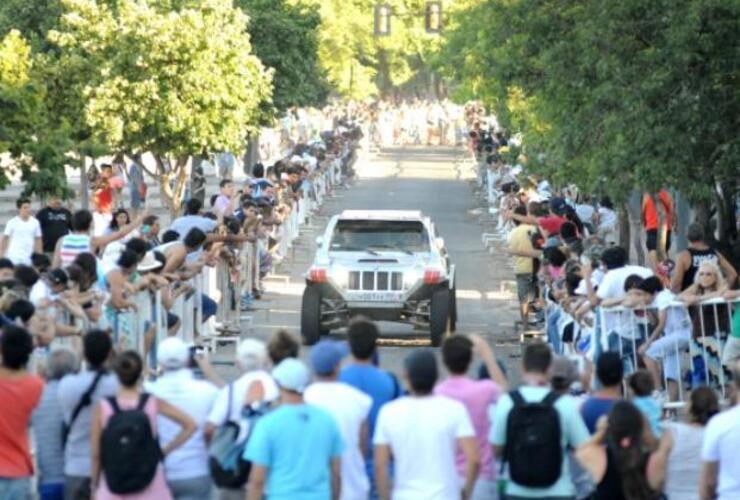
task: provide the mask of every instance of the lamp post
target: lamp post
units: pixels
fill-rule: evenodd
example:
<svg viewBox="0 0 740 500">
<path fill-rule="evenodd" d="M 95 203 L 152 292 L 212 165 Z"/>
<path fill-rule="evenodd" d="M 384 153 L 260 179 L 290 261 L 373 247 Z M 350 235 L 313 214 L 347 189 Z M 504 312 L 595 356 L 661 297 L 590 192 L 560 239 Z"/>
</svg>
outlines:
<svg viewBox="0 0 740 500">
<path fill-rule="evenodd" d="M 392 16 L 401 17 L 419 17 L 424 16 L 426 32 L 430 34 L 439 34 L 443 26 L 443 9 L 441 1 L 427 1 L 425 7 L 424 12 L 394 12 L 392 8 L 389 4 L 377 4 L 374 9 L 374 32 L 376 36 L 389 36 L 391 33 L 391 20 Z"/>
</svg>

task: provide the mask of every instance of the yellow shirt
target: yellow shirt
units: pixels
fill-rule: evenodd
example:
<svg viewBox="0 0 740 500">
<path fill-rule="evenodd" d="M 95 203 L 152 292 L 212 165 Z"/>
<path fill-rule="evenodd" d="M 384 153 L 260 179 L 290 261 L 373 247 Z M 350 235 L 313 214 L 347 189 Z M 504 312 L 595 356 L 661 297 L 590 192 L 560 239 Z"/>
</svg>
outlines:
<svg viewBox="0 0 740 500">
<path fill-rule="evenodd" d="M 531 235 L 537 230 L 534 226 L 526 224 L 521 224 L 512 230 L 509 236 L 508 245 L 509 250 L 513 252 L 530 251 L 534 250 L 531 241 Z M 517 256 L 513 256 L 515 267 L 515 274 L 531 274 L 533 271 L 533 259 L 530 257 Z"/>
</svg>

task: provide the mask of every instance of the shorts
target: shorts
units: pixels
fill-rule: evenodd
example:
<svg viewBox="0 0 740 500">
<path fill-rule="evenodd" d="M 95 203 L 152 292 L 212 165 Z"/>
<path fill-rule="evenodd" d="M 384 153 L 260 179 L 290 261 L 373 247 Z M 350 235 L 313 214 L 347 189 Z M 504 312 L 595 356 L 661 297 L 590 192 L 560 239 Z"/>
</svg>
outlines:
<svg viewBox="0 0 740 500">
<path fill-rule="evenodd" d="M 679 380 L 681 371 L 680 368 L 681 352 L 688 350 L 691 335 L 689 331 L 677 332 L 667 334 L 654 342 L 646 349 L 645 356 L 654 360 L 662 360 L 664 375 L 666 379 L 675 380 Z"/>
<path fill-rule="evenodd" d="M 528 303 L 534 299 L 536 288 L 536 283 L 533 275 L 529 273 L 524 274 L 516 274 L 516 278 L 517 292 L 519 303 L 522 304 Z"/>
<path fill-rule="evenodd" d="M 166 315 L 166 321 L 167 325 L 166 326 L 168 330 L 172 328 L 177 324 L 179 323 L 179 317 L 176 315 L 169 312 L 167 312 Z"/>
<path fill-rule="evenodd" d="M 648 251 L 656 251 L 658 247 L 658 229 L 651 229 L 646 231 L 646 246 Z M 669 229 L 666 236 L 666 252 L 671 246 L 671 232 Z"/>
<path fill-rule="evenodd" d="M 724 346 L 721 362 L 726 367 L 732 367 L 734 363 L 740 358 L 740 338 L 733 336 L 728 336 L 727 340 Z"/>
</svg>

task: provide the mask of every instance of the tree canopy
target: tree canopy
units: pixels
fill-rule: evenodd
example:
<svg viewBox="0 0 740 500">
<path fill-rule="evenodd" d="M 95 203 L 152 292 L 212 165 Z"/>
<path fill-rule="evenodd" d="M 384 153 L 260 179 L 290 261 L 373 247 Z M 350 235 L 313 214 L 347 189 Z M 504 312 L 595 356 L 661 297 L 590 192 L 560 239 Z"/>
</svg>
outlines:
<svg viewBox="0 0 740 500">
<path fill-rule="evenodd" d="M 663 185 L 675 187 L 695 201 L 709 201 L 719 191 L 732 192 L 737 189 L 737 165 L 740 158 L 740 145 L 737 132 L 740 119 L 739 83 L 740 53 L 737 36 L 740 20 L 740 4 L 732 0 L 657 0 L 653 2 L 634 0 L 606 3 L 594 0 L 532 1 L 485 0 L 471 3 L 454 15 L 440 57 L 444 72 L 458 83 L 459 97 L 480 97 L 493 106 L 504 126 L 512 132 L 521 132 L 531 168 L 563 181 L 577 181 L 583 188 L 605 192 L 624 199 L 632 189 L 654 190 Z"/>
<path fill-rule="evenodd" d="M 299 5 L 289 3 L 285 0 L 236 0 L 235 4 L 249 16 L 248 29 L 254 53 L 264 65 L 274 70 L 272 103 L 279 112 L 295 106 L 322 106 L 326 101 L 330 91 L 329 83 L 318 59 L 318 29 L 322 21 L 317 11 Z"/>
</svg>

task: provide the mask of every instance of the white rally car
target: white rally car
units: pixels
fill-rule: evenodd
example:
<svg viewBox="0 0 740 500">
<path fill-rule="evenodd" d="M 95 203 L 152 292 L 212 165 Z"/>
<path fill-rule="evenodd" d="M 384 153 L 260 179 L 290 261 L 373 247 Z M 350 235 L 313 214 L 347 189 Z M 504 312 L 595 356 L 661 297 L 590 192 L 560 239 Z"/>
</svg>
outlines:
<svg viewBox="0 0 740 500">
<path fill-rule="evenodd" d="M 428 328 L 432 345 L 439 346 L 447 331 L 454 331 L 457 317 L 455 278 L 455 267 L 451 264 L 442 238 L 437 235 L 434 224 L 419 211 L 347 210 L 331 219 L 323 236 L 317 238 L 318 249 L 314 261 L 306 275 L 306 287 L 303 294 L 301 317 L 301 333 L 305 343 L 311 346 L 331 330 L 345 326 L 353 316 L 362 315 L 374 320 L 395 321 Z"/>
</svg>

